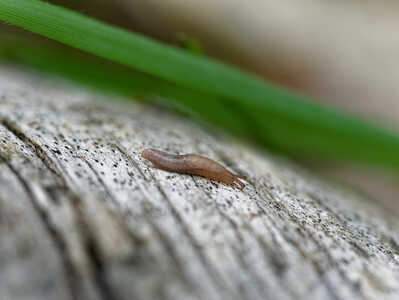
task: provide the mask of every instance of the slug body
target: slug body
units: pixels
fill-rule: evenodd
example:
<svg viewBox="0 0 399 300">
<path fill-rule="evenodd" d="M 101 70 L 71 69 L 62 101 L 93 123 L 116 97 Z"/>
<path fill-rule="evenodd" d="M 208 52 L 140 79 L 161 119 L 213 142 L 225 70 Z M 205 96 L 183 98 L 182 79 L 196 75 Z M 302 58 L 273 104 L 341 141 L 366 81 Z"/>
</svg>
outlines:
<svg viewBox="0 0 399 300">
<path fill-rule="evenodd" d="M 233 186 L 237 183 L 242 190 L 245 186 L 239 179 L 247 179 L 243 176 L 234 174 L 218 163 L 208 158 L 194 154 L 176 155 L 170 154 L 154 149 L 145 149 L 142 153 L 142 157 L 152 162 L 153 165 L 157 168 L 171 172 L 198 175 L 224 183 Z"/>
</svg>

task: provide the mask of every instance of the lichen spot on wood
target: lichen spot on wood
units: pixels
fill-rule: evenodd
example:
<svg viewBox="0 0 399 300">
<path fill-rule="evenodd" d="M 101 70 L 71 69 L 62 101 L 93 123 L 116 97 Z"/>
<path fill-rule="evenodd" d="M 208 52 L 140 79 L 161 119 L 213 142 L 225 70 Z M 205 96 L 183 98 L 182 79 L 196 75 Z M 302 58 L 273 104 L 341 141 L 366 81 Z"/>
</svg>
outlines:
<svg viewBox="0 0 399 300">
<path fill-rule="evenodd" d="M 150 148 L 151 149 L 145 149 L 142 153 L 142 157 L 148 160 L 157 168 L 171 172 L 186 174 L 198 175 L 233 186 L 238 185 L 241 190 L 246 186 L 238 179 L 246 179 L 246 177 L 232 173 L 220 164 L 213 160 L 203 156 L 195 154 L 191 154 L 177 155 L 166 153 L 162 151 Z"/>
</svg>

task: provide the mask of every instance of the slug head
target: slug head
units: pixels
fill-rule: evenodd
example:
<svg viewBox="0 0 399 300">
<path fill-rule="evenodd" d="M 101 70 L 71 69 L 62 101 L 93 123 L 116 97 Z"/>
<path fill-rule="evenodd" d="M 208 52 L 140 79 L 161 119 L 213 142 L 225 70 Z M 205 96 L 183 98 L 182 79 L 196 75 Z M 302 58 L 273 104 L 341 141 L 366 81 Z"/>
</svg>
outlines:
<svg viewBox="0 0 399 300">
<path fill-rule="evenodd" d="M 154 163 L 155 162 L 163 158 L 167 154 L 163 152 L 152 148 L 149 148 L 142 151 L 141 156 L 145 159 L 150 161 Z"/>
</svg>

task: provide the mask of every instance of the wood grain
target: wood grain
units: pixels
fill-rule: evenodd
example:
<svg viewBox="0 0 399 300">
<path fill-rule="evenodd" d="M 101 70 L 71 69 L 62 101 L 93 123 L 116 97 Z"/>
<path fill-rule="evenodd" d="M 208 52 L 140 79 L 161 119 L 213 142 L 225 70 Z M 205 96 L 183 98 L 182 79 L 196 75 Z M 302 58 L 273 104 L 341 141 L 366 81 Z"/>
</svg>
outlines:
<svg viewBox="0 0 399 300">
<path fill-rule="evenodd" d="M 399 299 L 399 221 L 376 204 L 347 188 L 327 183 L 290 162 L 268 154 L 261 154 L 221 136 L 217 136 L 183 118 L 149 106 L 126 102 L 111 96 L 104 96 L 32 73 L 1 65 L 0 72 L 0 299 L 314 299 Z M 236 173 L 247 175 L 251 184 L 247 184 L 243 191 L 196 176 L 175 174 L 156 169 L 139 156 L 142 150 L 150 147 L 177 154 L 196 153 L 212 158 Z"/>
</svg>

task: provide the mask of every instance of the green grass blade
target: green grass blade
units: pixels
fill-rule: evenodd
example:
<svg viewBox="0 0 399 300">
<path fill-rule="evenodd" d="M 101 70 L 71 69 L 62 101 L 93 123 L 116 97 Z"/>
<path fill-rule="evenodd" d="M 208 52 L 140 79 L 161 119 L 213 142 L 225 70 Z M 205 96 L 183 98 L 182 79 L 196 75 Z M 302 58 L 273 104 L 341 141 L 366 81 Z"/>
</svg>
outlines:
<svg viewBox="0 0 399 300">
<path fill-rule="evenodd" d="M 156 97 L 163 97 L 168 105 L 182 112 L 198 119 L 203 120 L 229 131 L 242 136 L 247 135 L 247 131 L 233 112 L 224 109 L 223 101 L 218 98 L 192 91 L 186 88 L 177 86 L 153 77 L 87 54 L 71 49 L 41 41 L 11 36 L 0 37 L 0 60 L 21 64 L 25 66 L 32 67 L 40 71 L 57 75 L 92 88 L 100 89 L 102 91 L 140 100 L 150 100 Z"/>
<path fill-rule="evenodd" d="M 163 79 L 181 87 L 220 99 L 231 105 L 229 109 L 236 113 L 238 119 L 253 126 L 252 134 L 260 142 L 282 150 L 297 154 L 315 154 L 377 163 L 399 169 L 399 139 L 397 135 L 347 116 L 311 103 L 304 97 L 281 89 L 265 82 L 258 78 L 235 68 L 201 56 L 197 56 L 162 44 L 145 37 L 97 21 L 66 9 L 35 0 L 0 0 L 0 19 L 64 43 Z M 201 114 L 207 114 L 203 106 L 198 105 L 202 110 Z"/>
</svg>

